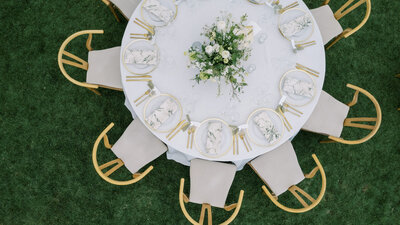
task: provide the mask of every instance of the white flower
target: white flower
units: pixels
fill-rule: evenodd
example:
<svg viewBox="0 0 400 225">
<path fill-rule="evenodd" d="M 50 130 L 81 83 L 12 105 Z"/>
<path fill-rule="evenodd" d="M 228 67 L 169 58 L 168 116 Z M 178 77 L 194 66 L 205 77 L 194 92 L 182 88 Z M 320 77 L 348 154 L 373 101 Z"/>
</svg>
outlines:
<svg viewBox="0 0 400 225">
<path fill-rule="evenodd" d="M 218 30 L 223 31 L 226 29 L 226 25 L 225 21 L 219 21 L 218 20 L 217 25 Z"/>
<path fill-rule="evenodd" d="M 206 53 L 209 55 L 211 55 L 213 53 L 214 49 L 212 46 L 208 45 L 205 49 Z"/>
<path fill-rule="evenodd" d="M 226 58 L 222 61 L 224 61 L 224 63 L 228 63 L 229 61 L 230 60 Z"/>
<path fill-rule="evenodd" d="M 223 51 L 222 51 L 221 55 L 224 59 L 228 59 L 230 56 L 230 52 L 225 50 Z"/>
<path fill-rule="evenodd" d="M 216 44 L 213 46 L 214 50 L 215 51 L 219 51 L 220 45 L 218 44 Z"/>
<path fill-rule="evenodd" d="M 209 69 L 204 72 L 211 75 L 212 75 L 213 72 L 212 69 Z"/>
</svg>

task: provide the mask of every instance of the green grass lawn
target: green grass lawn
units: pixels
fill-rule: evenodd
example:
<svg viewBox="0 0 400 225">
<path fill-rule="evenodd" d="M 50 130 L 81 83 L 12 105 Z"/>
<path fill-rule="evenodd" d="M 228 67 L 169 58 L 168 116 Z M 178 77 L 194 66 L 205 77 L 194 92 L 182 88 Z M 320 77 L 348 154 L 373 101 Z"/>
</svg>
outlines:
<svg viewBox="0 0 400 225">
<path fill-rule="evenodd" d="M 87 29 L 105 29 L 104 35 L 94 35 L 93 46 L 96 50 L 120 45 L 126 22 L 117 23 L 107 7 L 99 0 L 46 1 L 42 0 L 4 0 L 0 5 L 0 23 L 2 30 L 0 37 L 0 219 L 0 225 L 20 224 L 187 224 L 178 204 L 179 178 L 186 178 L 185 193 L 189 193 L 189 168 L 169 160 L 164 155 L 152 163 L 156 168 L 144 179 L 133 185 L 121 187 L 111 185 L 100 178 L 94 170 L 91 159 L 92 146 L 100 132 L 111 122 L 117 123 L 110 133 L 111 142 L 115 142 L 132 120 L 130 113 L 124 106 L 124 93 L 101 89 L 102 97 L 95 95 L 86 89 L 74 85 L 63 77 L 57 65 L 57 53 L 62 42 L 74 32 Z M 400 21 L 399 17 L 400 1 L 373 0 L 371 17 L 365 26 L 357 33 L 333 46 L 326 54 L 327 72 L 324 90 L 343 102 L 351 101 L 353 91 L 345 87 L 348 82 L 370 91 L 378 100 L 383 112 L 382 126 L 375 137 L 364 144 L 352 146 L 337 144 L 319 144 L 320 135 L 302 132 L 293 141 L 299 161 L 305 173 L 315 166 L 310 154 L 316 153 L 325 169 L 327 176 L 327 190 L 322 202 L 314 210 L 300 215 L 283 212 L 272 203 L 262 191 L 262 182 L 248 166 L 237 174 L 226 203 L 235 202 L 241 189 L 245 191 L 243 206 L 234 224 L 399 224 L 400 218 L 400 130 L 400 111 L 396 111 L 400 104 L 400 80 L 394 77 L 400 70 Z M 350 116 L 370 116 L 374 114 L 372 104 L 364 97 L 360 97 L 360 104 L 353 108 Z M 364 6 L 343 18 L 343 27 L 357 25 L 364 13 Z M 86 60 L 85 38 L 79 38 L 70 47 L 70 51 Z M 307 192 L 316 194 L 320 185 L 320 177 L 300 184 Z M 361 137 L 366 132 L 355 129 L 347 128 L 343 135 L 352 138 Z M 222 221 L 231 214 L 215 208 L 213 216 L 215 222 Z M 279 199 L 291 206 L 299 205 L 288 192 Z M 200 212 L 200 205 L 188 204 L 189 212 L 197 219 Z M 113 154 L 102 147 L 100 156 L 103 162 L 113 159 Z M 85 80 L 85 72 L 75 69 L 68 69 L 77 79 Z M 331 0 L 331 7 L 336 11 L 346 0 Z M 126 178 L 130 175 L 126 169 L 119 171 L 116 178 Z M 322 1 L 305 0 L 310 8 L 317 7 Z"/>
</svg>

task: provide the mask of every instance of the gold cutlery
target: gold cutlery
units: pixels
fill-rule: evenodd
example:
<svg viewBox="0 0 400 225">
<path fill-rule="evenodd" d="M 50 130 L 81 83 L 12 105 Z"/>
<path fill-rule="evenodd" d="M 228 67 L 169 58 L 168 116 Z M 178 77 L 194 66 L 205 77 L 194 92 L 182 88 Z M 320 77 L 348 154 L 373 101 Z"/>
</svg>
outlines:
<svg viewBox="0 0 400 225">
<path fill-rule="evenodd" d="M 150 40 L 152 39 L 152 35 L 149 33 L 145 34 L 131 33 L 130 36 L 131 39 L 141 39 Z"/>
<path fill-rule="evenodd" d="M 132 79 L 141 78 L 152 78 L 152 76 L 150 75 L 137 75 L 135 76 L 126 76 L 126 78 L 134 78 Z"/>
<path fill-rule="evenodd" d="M 233 137 L 233 154 L 235 155 L 239 155 L 239 141 L 238 143 L 239 138 L 238 134 L 234 134 Z"/>
<path fill-rule="evenodd" d="M 151 90 L 150 89 L 148 90 L 142 95 L 135 100 L 134 103 L 136 103 L 142 98 L 145 96 L 150 94 Z"/>
<path fill-rule="evenodd" d="M 144 22 L 138 18 L 135 18 L 134 23 L 138 25 L 149 32 L 152 35 L 156 34 L 155 33 L 153 26 L 150 25 Z"/>
<path fill-rule="evenodd" d="M 233 135 L 233 155 L 237 154 L 235 152 L 236 147 L 235 144 L 235 139 L 236 135 Z"/>
<path fill-rule="evenodd" d="M 248 149 L 250 151 L 252 151 L 252 148 L 248 139 L 247 138 L 247 137 L 244 131 L 243 131 L 241 132 L 240 133 L 240 137 L 244 143 L 247 150 Z"/>
<path fill-rule="evenodd" d="M 279 106 L 278 109 L 279 112 L 283 118 L 285 122 L 284 123 L 284 124 L 288 131 L 291 131 L 289 130 L 293 129 L 291 125 L 285 116 L 281 108 Z"/>
<path fill-rule="evenodd" d="M 286 6 L 279 10 L 280 15 L 281 14 L 287 10 L 295 7 L 299 6 L 299 4 L 296 0 L 296 2 L 294 2 Z"/>
<path fill-rule="evenodd" d="M 178 128 L 174 134 L 168 138 L 168 140 L 172 140 L 182 129 L 182 131 L 186 131 L 186 129 L 191 125 L 189 124 L 191 123 L 187 122 L 185 123 Z"/>
<path fill-rule="evenodd" d="M 192 126 L 191 129 L 190 127 L 188 131 L 187 144 L 187 149 L 189 149 L 190 145 L 190 143 L 191 135 L 193 131 Z"/>
<path fill-rule="evenodd" d="M 147 82 L 152 80 L 150 79 L 139 79 L 127 78 L 126 81 L 129 82 Z"/>
<path fill-rule="evenodd" d="M 296 68 L 300 70 L 302 70 L 310 74 L 311 75 L 316 76 L 314 77 L 319 77 L 319 72 L 316 71 L 312 69 L 298 63 L 296 63 Z"/>
<path fill-rule="evenodd" d="M 297 50 L 303 50 L 305 48 L 316 44 L 316 42 L 314 41 L 309 41 L 311 42 L 307 42 L 298 44 L 295 45 Z"/>
<path fill-rule="evenodd" d="M 303 115 L 303 113 L 292 106 L 287 103 L 283 103 L 283 106 L 291 109 L 298 113 L 298 114 Z"/>
<path fill-rule="evenodd" d="M 194 136 L 196 129 L 195 125 L 194 127 L 193 125 L 191 129 L 192 129 L 192 133 L 191 131 L 192 135 L 191 136 L 190 149 L 192 149 L 193 148 Z"/>
<path fill-rule="evenodd" d="M 181 120 L 170 132 L 166 137 L 167 139 L 171 134 L 172 136 L 172 132 L 173 134 L 175 130 L 179 127 L 185 122 L 187 121 L 185 120 Z"/>
<path fill-rule="evenodd" d="M 243 143 L 247 151 L 247 152 L 251 151 L 249 147 L 248 148 L 248 143 L 246 143 L 246 141 L 244 137 L 245 137 L 245 135 L 242 131 L 240 134 L 239 132 L 239 136 Z"/>
</svg>

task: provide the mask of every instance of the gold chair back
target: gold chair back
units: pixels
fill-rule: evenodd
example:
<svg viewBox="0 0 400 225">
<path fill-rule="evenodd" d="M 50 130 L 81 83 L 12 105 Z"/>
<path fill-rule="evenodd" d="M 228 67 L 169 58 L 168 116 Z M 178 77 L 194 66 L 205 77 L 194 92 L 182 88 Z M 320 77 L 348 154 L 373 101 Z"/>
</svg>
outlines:
<svg viewBox="0 0 400 225">
<path fill-rule="evenodd" d="M 85 82 L 81 82 L 74 79 L 65 71 L 64 64 L 65 64 L 79 68 L 84 70 L 88 70 L 88 63 L 84 60 L 65 50 L 66 46 L 74 39 L 79 36 L 88 34 L 88 38 L 86 43 L 86 47 L 88 51 L 92 51 L 91 42 L 94 34 L 102 34 L 105 32 L 102 30 L 84 30 L 75 33 L 70 36 L 64 41 L 59 50 L 58 55 L 58 64 L 61 71 L 64 76 L 70 81 L 74 84 L 80 86 L 85 87 L 94 92 L 95 94 L 100 95 L 100 94 L 96 89 L 100 87 L 107 88 L 115 90 L 120 90 L 118 89 L 112 88 L 94 84 L 89 84 Z M 68 59 L 63 59 L 64 56 L 68 57 L 73 60 L 75 60 L 75 62 Z"/>
<path fill-rule="evenodd" d="M 354 106 L 358 100 L 359 93 L 362 93 L 370 99 L 374 105 L 376 113 L 376 117 L 369 117 L 347 118 L 345 119 L 344 124 L 345 127 L 352 127 L 370 130 L 372 131 L 369 134 L 362 138 L 357 140 L 346 140 L 342 138 L 331 136 L 327 137 L 333 141 L 323 141 L 320 143 L 337 142 L 352 145 L 356 144 L 360 144 L 365 142 L 372 138 L 378 131 L 381 124 L 382 118 L 382 114 L 380 106 L 377 100 L 370 93 L 365 90 L 361 88 L 351 84 L 347 84 L 347 87 L 356 91 L 351 102 L 347 104 L 350 107 Z M 374 122 L 375 124 L 373 125 L 357 123 L 354 122 Z"/>
<path fill-rule="evenodd" d="M 116 6 L 110 1 L 108 0 L 102 0 L 102 1 L 110 10 L 114 16 L 116 18 L 117 22 L 121 22 L 121 21 L 118 16 L 115 9 Z M 124 15 L 123 15 L 124 17 L 126 16 Z M 128 20 L 127 17 L 126 19 Z"/>
<path fill-rule="evenodd" d="M 109 176 L 125 164 L 124 163 L 121 159 L 116 159 L 109 162 L 103 164 L 99 166 L 98 164 L 97 157 L 97 152 L 100 141 L 103 139 L 104 143 L 104 145 L 107 149 L 111 149 L 113 145 L 110 145 L 109 140 L 107 134 L 110 129 L 114 126 L 114 123 L 111 123 L 98 137 L 93 147 L 92 155 L 92 159 L 94 167 L 99 176 L 106 181 L 112 184 L 117 185 L 129 185 L 137 182 L 146 176 L 153 168 L 153 166 L 149 166 L 143 173 L 137 173 L 133 174 L 133 179 L 125 181 L 118 181 L 111 178 Z M 104 173 L 103 172 L 102 170 L 114 165 L 115 163 L 116 165 L 111 168 L 111 169 Z"/>
<path fill-rule="evenodd" d="M 199 221 L 194 220 L 189 214 L 186 209 L 184 204 L 189 202 L 189 198 L 184 194 L 184 178 L 181 178 L 180 184 L 179 197 L 179 201 L 182 212 L 189 222 L 195 225 L 203 225 L 204 222 L 205 212 L 207 209 L 208 225 L 212 225 L 212 216 L 211 205 L 203 202 L 199 220 Z M 224 207 L 225 210 L 228 211 L 235 209 L 233 213 L 227 220 L 220 224 L 223 225 L 227 225 L 229 224 L 235 219 L 239 212 L 242 204 L 244 194 L 244 190 L 241 190 L 239 195 L 238 202 Z"/>
<path fill-rule="evenodd" d="M 321 190 L 317 198 L 315 199 L 310 195 L 296 185 L 291 186 L 288 190 L 290 191 L 303 206 L 303 208 L 290 208 L 278 202 L 278 197 L 269 191 L 265 185 L 262 186 L 262 188 L 266 194 L 274 204 L 283 210 L 288 212 L 295 213 L 303 213 L 308 211 L 312 209 L 318 205 L 322 199 L 325 193 L 326 187 L 326 178 L 324 170 L 316 155 L 314 153 L 312 156 L 314 160 L 317 165 L 309 174 L 305 174 L 305 178 L 309 179 L 313 178 L 318 171 L 320 172 L 322 180 Z M 308 204 L 299 194 L 299 193 L 306 197 L 312 204 Z"/>
<path fill-rule="evenodd" d="M 365 3 L 366 5 L 366 12 L 364 17 L 360 24 L 354 28 L 347 28 L 330 43 L 327 47 L 328 50 L 331 47 L 341 39 L 346 38 L 358 31 L 363 26 L 364 26 L 368 19 L 370 15 L 371 11 L 371 0 L 359 0 L 355 3 L 354 4 L 354 0 L 349 0 L 333 14 L 337 20 L 339 20 L 346 15 L 361 5 Z M 325 0 L 323 4 L 324 5 L 328 4 L 331 0 Z"/>
</svg>

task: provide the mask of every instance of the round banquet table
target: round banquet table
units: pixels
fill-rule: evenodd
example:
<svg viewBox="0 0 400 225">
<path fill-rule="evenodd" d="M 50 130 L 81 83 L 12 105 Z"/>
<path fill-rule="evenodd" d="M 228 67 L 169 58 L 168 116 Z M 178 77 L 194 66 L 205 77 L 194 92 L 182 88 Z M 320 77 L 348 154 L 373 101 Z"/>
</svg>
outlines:
<svg viewBox="0 0 400 225">
<path fill-rule="evenodd" d="M 192 121 L 200 122 L 209 118 L 219 118 L 230 124 L 238 126 L 245 124 L 250 114 L 258 108 L 267 108 L 276 109 L 281 99 L 279 88 L 280 79 L 284 73 L 294 68 L 296 62 L 320 72 L 319 77 L 314 77 L 316 88 L 316 94 L 310 103 L 301 107 L 297 107 L 303 114 L 301 118 L 289 113 L 284 114 L 294 129 L 290 131 L 284 130 L 283 135 L 279 142 L 269 147 L 260 147 L 251 143 L 252 151 L 247 152 L 243 143 L 239 141 L 239 155 L 234 155 L 232 151 L 218 158 L 210 158 L 202 154 L 194 147 L 190 149 L 186 149 L 187 132 L 179 132 L 172 140 L 168 140 L 165 133 L 151 132 L 169 146 L 167 157 L 188 166 L 191 159 L 196 158 L 219 161 L 231 161 L 240 169 L 250 160 L 260 155 L 273 150 L 296 135 L 312 113 L 318 101 L 323 85 L 325 73 L 325 52 L 320 32 L 314 17 L 314 31 L 308 41 L 315 40 L 317 44 L 294 53 L 290 42 L 282 36 L 277 27 L 279 14 L 275 14 L 273 9 L 265 5 L 256 5 L 244 0 L 184 0 L 178 4 L 177 16 L 169 25 L 162 27 L 156 27 L 156 33 L 153 40 L 159 48 L 160 60 L 158 67 L 150 73 L 154 84 L 159 93 L 167 93 L 178 99 L 182 106 L 184 116 L 189 113 Z M 240 101 L 232 99 L 227 88 L 222 86 L 221 95 L 217 97 L 217 83 L 209 81 L 197 85 L 193 79 L 196 71 L 187 67 L 189 60 L 184 54 L 194 42 L 204 40 L 200 34 L 204 26 L 215 22 L 216 18 L 221 15 L 221 11 L 226 11 L 232 14 L 237 20 L 244 14 L 248 15 L 247 22 L 259 25 L 260 31 L 255 32 L 254 40 L 252 44 L 252 55 L 244 64 L 245 68 L 251 65 L 255 70 L 246 77 L 247 86 L 239 96 Z M 145 103 L 137 106 L 132 102 L 148 90 L 147 82 L 126 82 L 126 76 L 132 75 L 125 68 L 121 60 L 121 78 L 126 99 L 125 104 L 135 118 L 139 119 L 144 123 L 143 109 Z M 130 39 L 130 33 L 145 33 L 145 30 L 134 23 L 134 18 L 141 18 L 141 2 L 129 21 L 124 34 L 121 46 L 121 59 L 125 48 L 134 39 Z M 266 34 L 268 39 L 262 44 L 257 41 L 260 34 Z M 299 0 L 299 7 L 312 15 L 303 1 Z M 282 0 L 280 4 L 285 6 L 293 2 L 293 0 Z"/>
</svg>

